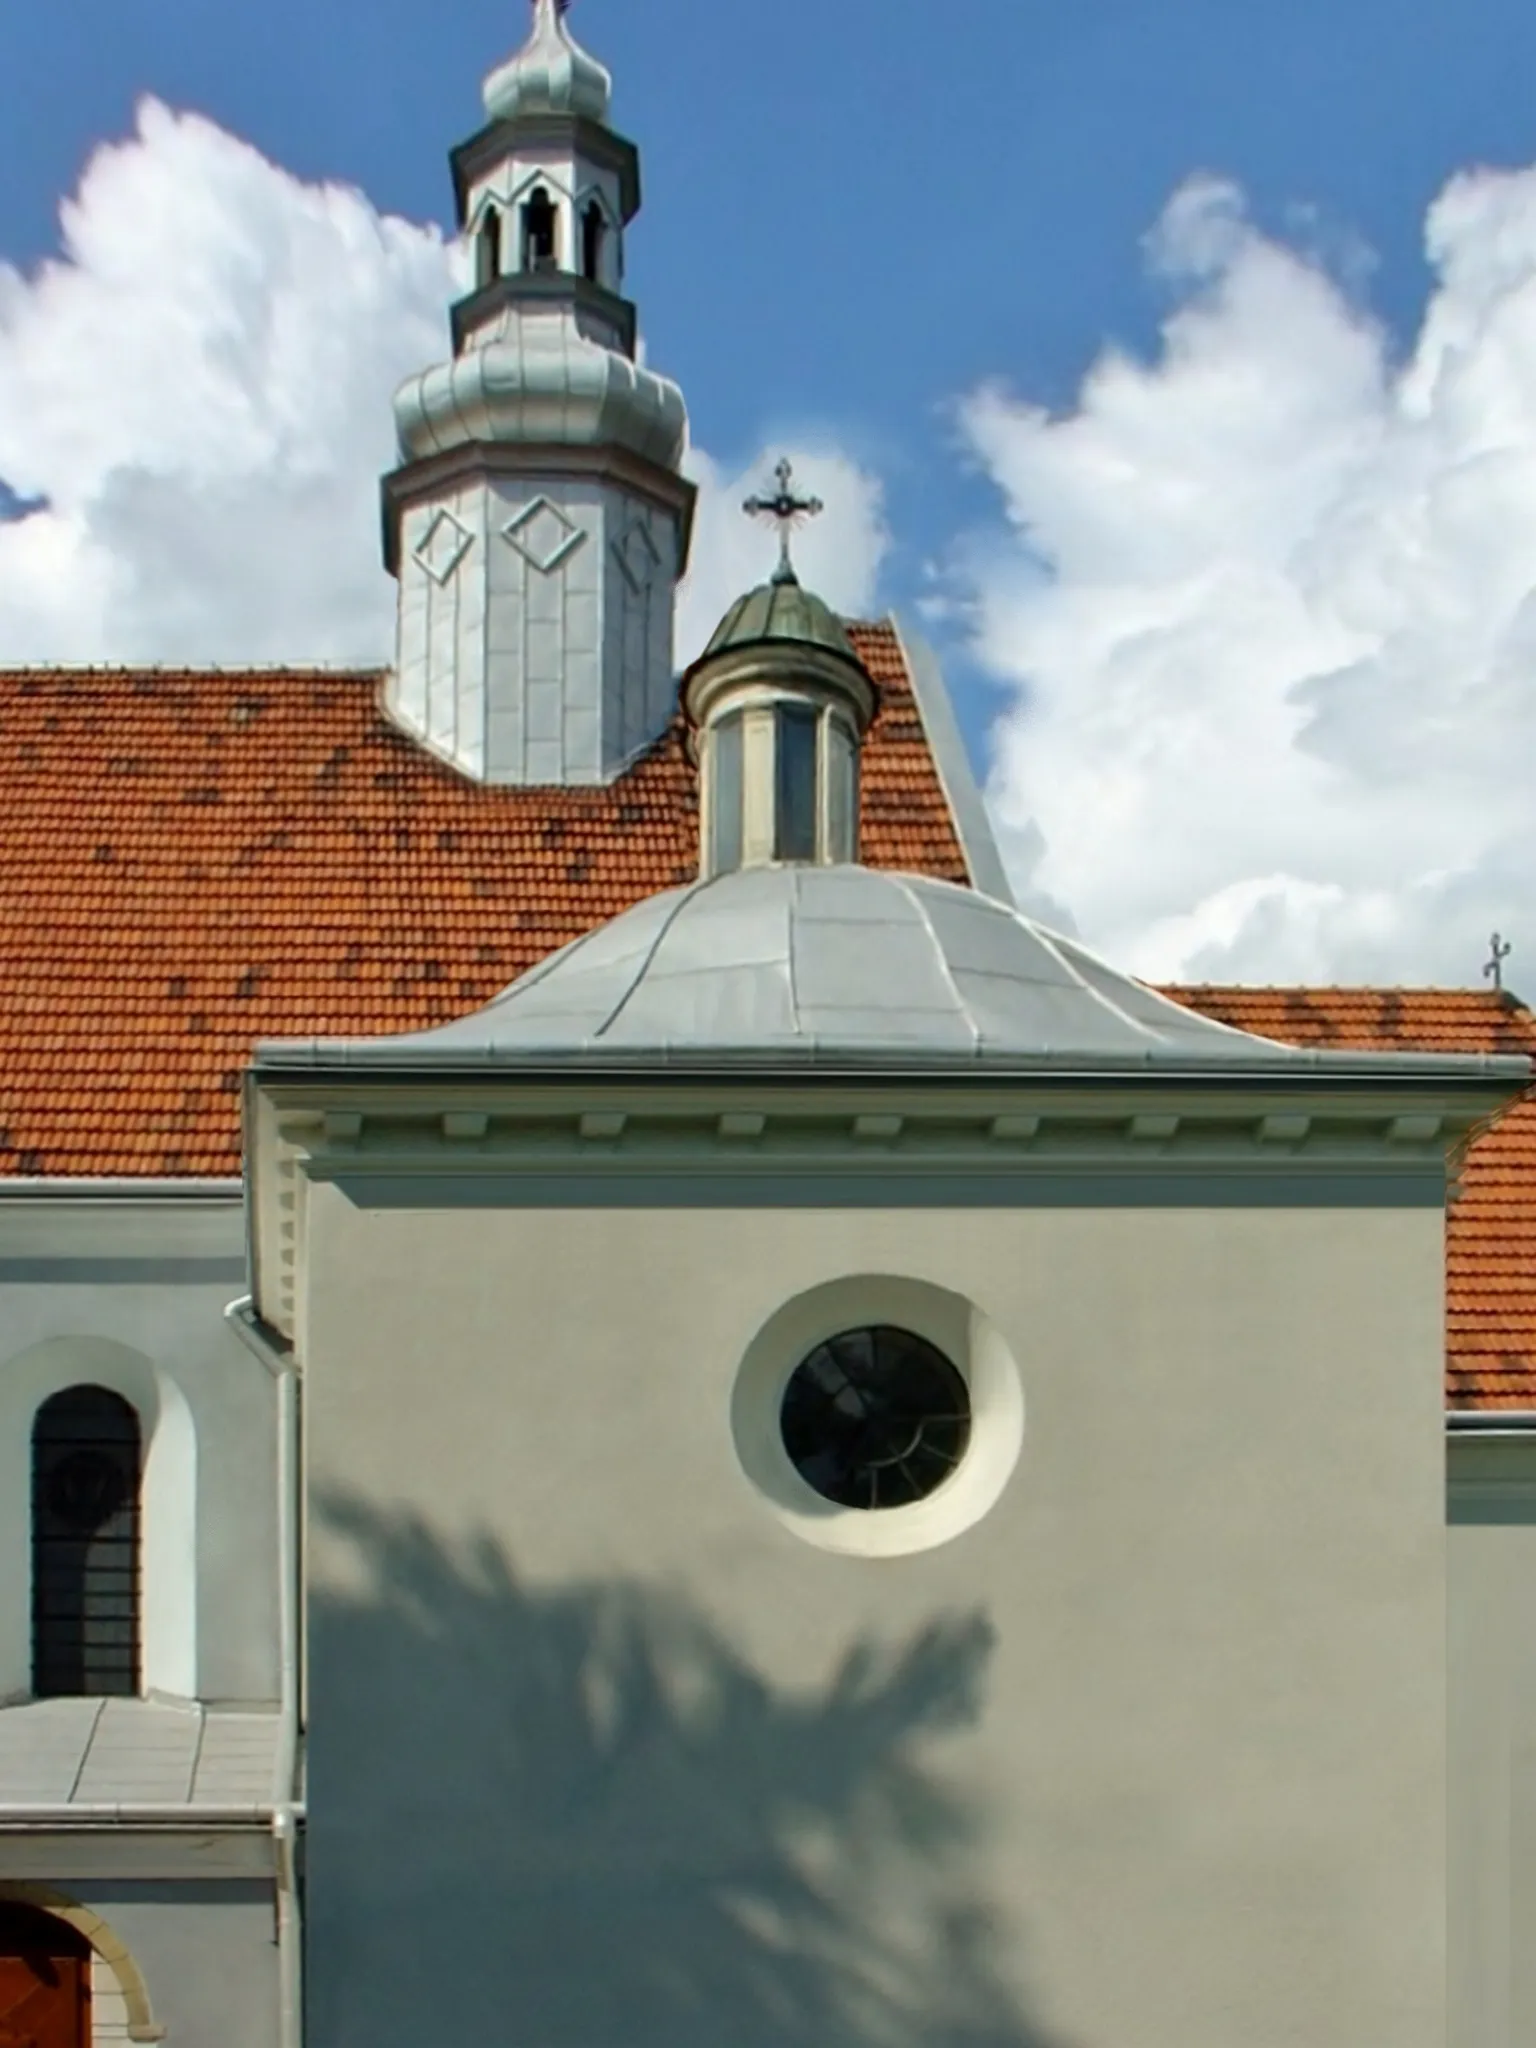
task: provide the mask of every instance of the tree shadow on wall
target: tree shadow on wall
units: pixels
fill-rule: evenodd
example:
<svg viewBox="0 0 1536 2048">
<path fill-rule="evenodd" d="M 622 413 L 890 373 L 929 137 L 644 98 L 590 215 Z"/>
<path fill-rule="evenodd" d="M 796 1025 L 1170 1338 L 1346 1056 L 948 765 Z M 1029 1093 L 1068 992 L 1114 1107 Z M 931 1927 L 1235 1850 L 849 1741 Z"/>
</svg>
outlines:
<svg viewBox="0 0 1536 2048">
<path fill-rule="evenodd" d="M 985 1819 L 948 1786 L 924 1746 L 975 1721 L 991 1647 L 991 1627 L 980 1613 L 937 1620 L 893 1650 L 860 1644 L 821 1692 L 777 1690 L 686 1601 L 629 1583 L 531 1588 L 491 1539 L 451 1547 L 422 1523 L 333 1498 L 316 1517 L 355 1551 L 354 1591 L 312 1594 L 308 1943 L 310 2037 L 325 2048 L 377 2048 L 393 2042 L 507 2040 L 534 2048 L 1047 2048 L 1069 2047 L 1023 2014 L 1004 1964 L 1019 1958 L 967 1871 Z"/>
</svg>

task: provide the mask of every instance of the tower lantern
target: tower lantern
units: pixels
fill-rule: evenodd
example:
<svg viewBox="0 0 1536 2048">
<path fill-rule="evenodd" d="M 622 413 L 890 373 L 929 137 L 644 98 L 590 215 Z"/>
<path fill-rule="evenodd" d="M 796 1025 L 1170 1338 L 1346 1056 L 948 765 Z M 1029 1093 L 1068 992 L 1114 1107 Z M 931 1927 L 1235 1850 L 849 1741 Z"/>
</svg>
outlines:
<svg viewBox="0 0 1536 2048">
<path fill-rule="evenodd" d="M 536 0 L 529 41 L 484 81 L 485 125 L 452 154 L 459 226 L 473 252 L 473 288 L 451 308 L 453 357 L 408 379 L 394 400 L 400 462 L 382 486 L 386 559 L 399 584 L 396 664 L 385 699 L 396 721 L 472 778 L 498 784 L 553 785 L 609 782 L 664 729 L 675 699 L 672 650 L 676 586 L 686 566 L 695 493 L 681 473 L 688 421 L 678 387 L 638 363 L 636 308 L 622 295 L 625 233 L 640 208 L 638 151 L 610 126 L 610 74 L 572 39 L 561 0 Z"/>
</svg>

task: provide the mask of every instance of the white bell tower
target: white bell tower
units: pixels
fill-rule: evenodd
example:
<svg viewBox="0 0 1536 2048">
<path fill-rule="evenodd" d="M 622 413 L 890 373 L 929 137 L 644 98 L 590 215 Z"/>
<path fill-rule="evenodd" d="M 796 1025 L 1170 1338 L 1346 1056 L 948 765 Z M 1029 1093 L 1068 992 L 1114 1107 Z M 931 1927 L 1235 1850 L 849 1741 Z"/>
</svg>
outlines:
<svg viewBox="0 0 1536 2048">
<path fill-rule="evenodd" d="M 397 659 L 385 699 L 394 720 L 471 778 L 496 784 L 559 785 L 606 783 L 663 730 L 676 702 L 672 639 L 676 587 L 686 567 L 695 491 L 679 472 L 688 433 L 683 398 L 675 385 L 636 364 L 636 309 L 622 295 L 625 232 L 640 207 L 638 151 L 609 126 L 610 75 L 570 38 L 562 0 L 537 0 L 530 42 L 484 82 L 487 125 L 452 154 L 459 222 L 475 253 L 474 289 L 452 308 L 453 359 L 410 378 L 394 400 L 401 465 L 383 481 L 386 562 L 399 583 Z"/>
</svg>

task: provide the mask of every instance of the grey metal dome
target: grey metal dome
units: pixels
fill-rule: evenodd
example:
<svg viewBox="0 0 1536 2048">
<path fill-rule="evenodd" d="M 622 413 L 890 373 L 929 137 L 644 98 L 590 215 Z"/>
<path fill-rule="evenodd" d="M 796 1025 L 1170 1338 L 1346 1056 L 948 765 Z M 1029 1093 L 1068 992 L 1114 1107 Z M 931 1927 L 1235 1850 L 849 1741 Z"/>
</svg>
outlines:
<svg viewBox="0 0 1536 2048">
<path fill-rule="evenodd" d="M 570 321 L 555 317 L 539 320 L 520 319 L 508 308 L 496 330 L 452 360 L 407 378 L 393 400 L 397 434 L 403 460 L 419 460 L 471 442 L 516 442 L 568 446 L 620 445 L 668 470 L 679 467 L 687 440 L 687 414 L 682 394 L 674 383 L 581 334 Z"/>
<path fill-rule="evenodd" d="M 529 41 L 520 51 L 486 78 L 483 89 L 484 106 L 491 120 L 513 120 L 526 115 L 565 114 L 606 122 L 611 102 L 611 78 L 606 68 L 577 45 L 566 27 L 562 0 L 536 0 L 534 25 Z"/>
<path fill-rule="evenodd" d="M 427 1032 L 391 1038 L 262 1047 L 260 1065 L 430 1070 L 532 1063 L 698 1066 L 800 1064 L 1113 1070 L 1404 1071 L 1403 1055 L 1302 1051 L 1222 1026 L 1120 974 L 1076 943 L 971 890 L 944 882 L 851 866 L 744 869 L 650 897 L 530 971 L 479 1012 Z"/>
</svg>

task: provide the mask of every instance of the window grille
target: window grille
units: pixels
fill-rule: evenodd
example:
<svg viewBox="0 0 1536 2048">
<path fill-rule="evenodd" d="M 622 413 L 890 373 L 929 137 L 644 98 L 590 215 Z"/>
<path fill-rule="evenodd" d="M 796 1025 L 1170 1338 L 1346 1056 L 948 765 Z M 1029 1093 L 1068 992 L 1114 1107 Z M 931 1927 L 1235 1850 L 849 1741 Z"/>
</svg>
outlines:
<svg viewBox="0 0 1536 2048">
<path fill-rule="evenodd" d="M 32 1507 L 33 1583 L 33 1692 L 36 1697 L 134 1695 L 139 1691 L 140 1581 L 140 1434 L 137 1414 L 123 1398 L 101 1387 L 81 1386 L 56 1394 L 38 1411 L 33 1430 Z"/>
</svg>

